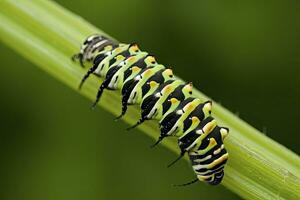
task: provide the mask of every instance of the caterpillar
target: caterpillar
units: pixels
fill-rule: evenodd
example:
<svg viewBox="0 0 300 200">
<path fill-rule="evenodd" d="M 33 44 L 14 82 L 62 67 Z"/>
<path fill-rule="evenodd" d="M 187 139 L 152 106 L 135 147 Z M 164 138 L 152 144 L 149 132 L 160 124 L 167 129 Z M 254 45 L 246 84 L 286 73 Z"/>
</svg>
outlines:
<svg viewBox="0 0 300 200">
<path fill-rule="evenodd" d="M 211 116 L 212 110 L 212 101 L 208 101 L 204 102 L 193 96 L 192 90 L 193 86 L 192 83 L 186 83 L 178 79 L 174 76 L 171 68 L 158 63 L 153 55 L 141 50 L 136 43 L 129 44 L 119 43 L 101 35 L 97 34 L 93 34 L 85 39 L 78 53 L 71 57 L 73 61 L 78 61 L 83 68 L 85 63 L 90 63 L 91 66 L 83 77 L 79 85 L 79 90 L 83 86 L 85 82 L 92 74 L 105 78 L 99 87 L 95 101 L 91 107 L 95 107 L 99 101 L 103 92 L 107 89 L 120 91 L 122 97 L 120 114 L 116 119 L 123 117 L 126 113 L 128 106 L 133 105 L 139 105 L 141 110 L 140 119 L 132 126 L 126 130 L 132 129 L 148 120 L 157 120 L 159 123 L 160 134 L 157 140 L 152 146 L 153 147 L 160 143 L 165 137 L 176 137 L 178 142 L 178 146 L 181 152 L 179 157 L 167 166 L 170 167 L 186 154 L 188 155 L 193 169 L 197 178 L 190 182 L 177 186 L 185 186 L 200 181 L 206 182 L 211 185 L 218 185 L 222 180 L 224 176 L 224 168 L 228 158 L 228 153 L 225 148 L 223 142 L 229 132 L 228 128 L 218 126 L 216 120 Z"/>
</svg>

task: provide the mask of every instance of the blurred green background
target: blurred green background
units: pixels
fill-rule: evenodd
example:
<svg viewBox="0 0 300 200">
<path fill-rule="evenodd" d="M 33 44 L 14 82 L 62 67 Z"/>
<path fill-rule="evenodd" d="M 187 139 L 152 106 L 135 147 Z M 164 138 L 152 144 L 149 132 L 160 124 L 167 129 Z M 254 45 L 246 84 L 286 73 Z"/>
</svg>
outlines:
<svg viewBox="0 0 300 200">
<path fill-rule="evenodd" d="M 56 0 L 60 4 L 78 14 L 119 40 L 126 42 L 138 42 L 142 48 L 156 55 L 159 62 L 172 66 L 177 75 L 194 83 L 195 87 L 214 99 L 272 138 L 299 154 L 300 150 L 298 123 L 300 108 L 300 58 L 299 54 L 300 40 L 300 7 L 298 1 L 198 1 L 118 0 L 94 0 L 82 1 Z M 176 156 L 164 148 L 149 149 L 152 140 L 136 130 L 130 135 L 123 130 L 128 126 L 122 122 L 114 122 L 112 115 L 100 109 L 92 111 L 88 108 L 92 103 L 39 69 L 1 43 L 0 90 L 1 94 L 0 105 L 1 115 L 0 154 L 1 158 L 0 173 L 0 199 L 17 200 L 116 199 L 209 199 L 238 199 L 240 198 L 222 186 L 213 187 L 200 183 L 189 187 L 177 188 L 172 187 L 172 183 L 183 183 L 195 178 L 189 163 L 181 162 L 168 170 L 165 165 Z"/>
</svg>

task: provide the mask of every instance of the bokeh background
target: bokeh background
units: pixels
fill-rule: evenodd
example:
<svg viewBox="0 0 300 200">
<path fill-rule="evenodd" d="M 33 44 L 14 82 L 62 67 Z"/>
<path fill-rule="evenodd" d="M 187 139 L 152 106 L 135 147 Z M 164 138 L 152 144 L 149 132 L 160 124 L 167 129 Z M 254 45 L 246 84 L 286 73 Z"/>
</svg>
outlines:
<svg viewBox="0 0 300 200">
<path fill-rule="evenodd" d="M 300 58 L 299 54 L 300 40 L 300 7 L 298 1 L 287 0 L 259 1 L 207 1 L 115 0 L 90 0 L 82 1 L 56 0 L 60 4 L 78 14 L 119 40 L 126 42 L 137 42 L 143 48 L 156 55 L 160 62 L 173 67 L 177 75 L 193 82 L 196 87 L 272 138 L 298 153 L 300 149 L 298 120 L 300 111 Z M 112 115 L 100 109 L 89 110 L 91 102 L 70 89 L 15 53 L 1 43 L 0 116 L 0 164 L 0 199 L 16 200 L 117 199 L 232 199 L 240 198 L 222 186 L 212 187 L 201 183 L 181 188 L 173 188 L 172 183 L 181 183 L 191 180 L 194 175 L 188 163 L 181 162 L 168 170 L 165 165 L 176 156 L 164 148 L 150 149 L 151 139 L 137 131 L 125 135 L 126 124 L 122 122 L 114 123 Z"/>
</svg>

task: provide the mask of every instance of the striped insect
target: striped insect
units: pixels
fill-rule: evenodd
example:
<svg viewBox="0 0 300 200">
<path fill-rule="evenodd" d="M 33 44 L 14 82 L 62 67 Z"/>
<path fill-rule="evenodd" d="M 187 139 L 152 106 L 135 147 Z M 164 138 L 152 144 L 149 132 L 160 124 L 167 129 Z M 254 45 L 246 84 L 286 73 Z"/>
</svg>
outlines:
<svg viewBox="0 0 300 200">
<path fill-rule="evenodd" d="M 122 111 L 119 117 L 116 118 L 120 118 L 126 113 L 128 104 L 129 105 L 138 104 L 140 104 L 149 96 L 155 92 L 159 85 L 173 78 L 173 73 L 171 69 L 166 68 L 162 65 L 155 65 L 157 66 L 153 66 L 146 68 L 145 68 L 138 73 L 134 78 L 128 80 L 124 83 L 121 91 L 122 99 Z"/>
<path fill-rule="evenodd" d="M 157 146 L 165 137 L 176 137 L 178 141 L 178 146 L 181 152 L 179 157 L 167 166 L 171 166 L 186 154 L 188 155 L 197 178 L 191 182 L 181 185 L 188 185 L 197 181 L 207 182 L 212 185 L 216 185 L 220 183 L 224 175 L 224 167 L 228 158 L 228 154 L 224 146 L 223 141 L 228 134 L 229 130 L 228 128 L 218 126 L 216 120 L 211 117 L 212 107 L 212 102 L 208 101 L 204 102 L 193 96 L 192 89 L 192 83 L 185 83 L 173 76 L 173 72 L 170 68 L 158 63 L 153 55 L 141 50 L 136 43 L 128 44 L 118 43 L 100 35 L 94 34 L 86 39 L 81 47 L 80 52 L 72 57 L 73 60 L 78 60 L 83 67 L 85 62 L 92 62 L 92 65 L 83 77 L 79 85 L 79 89 L 89 77 L 92 73 L 101 77 L 105 80 L 100 84 L 93 107 L 98 103 L 102 94 L 105 89 L 119 91 L 121 95 L 121 112 L 117 119 L 125 115 L 129 105 L 140 105 L 141 116 L 137 123 L 127 129 L 127 131 L 143 123 L 148 120 L 157 120 L 159 125 L 160 133 L 158 139 L 152 147 Z"/>
</svg>

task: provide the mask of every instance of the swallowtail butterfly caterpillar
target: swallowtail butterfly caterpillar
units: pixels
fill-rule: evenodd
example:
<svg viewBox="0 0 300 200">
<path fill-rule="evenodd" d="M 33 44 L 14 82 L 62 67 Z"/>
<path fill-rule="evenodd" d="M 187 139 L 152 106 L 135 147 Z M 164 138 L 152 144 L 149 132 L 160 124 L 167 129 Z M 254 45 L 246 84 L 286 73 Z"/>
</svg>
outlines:
<svg viewBox="0 0 300 200">
<path fill-rule="evenodd" d="M 119 118 L 126 114 L 127 106 L 136 104 L 141 106 L 141 116 L 139 121 L 133 126 L 128 128 L 129 130 L 148 120 L 156 119 L 159 123 L 160 135 L 154 146 L 167 137 L 172 136 L 178 138 L 178 145 L 181 151 L 180 156 L 168 166 L 173 164 L 186 154 L 188 154 L 194 171 L 197 177 L 196 179 L 188 183 L 179 186 L 188 185 L 199 180 L 214 185 L 221 183 L 224 175 L 224 167 L 228 158 L 228 154 L 224 146 L 223 141 L 229 132 L 228 128 L 218 126 L 215 119 L 211 117 L 212 101 L 203 102 L 192 95 L 192 84 L 184 82 L 175 78 L 171 69 L 157 62 L 153 55 L 141 50 L 137 44 L 127 44 L 119 43 L 98 34 L 95 34 L 88 37 L 81 46 L 80 52 L 72 57 L 72 61 L 78 61 L 84 67 L 84 63 L 92 63 L 92 66 L 83 77 L 78 88 L 81 88 L 88 77 L 92 74 L 105 78 L 100 86 L 93 107 L 97 104 L 100 99 L 102 94 L 105 89 L 120 91 L 122 98 L 122 109 Z"/>
</svg>

